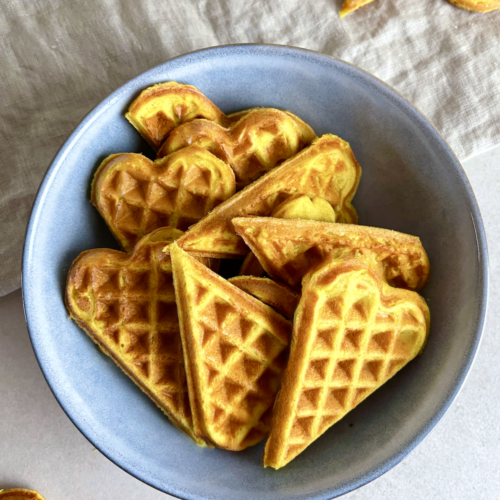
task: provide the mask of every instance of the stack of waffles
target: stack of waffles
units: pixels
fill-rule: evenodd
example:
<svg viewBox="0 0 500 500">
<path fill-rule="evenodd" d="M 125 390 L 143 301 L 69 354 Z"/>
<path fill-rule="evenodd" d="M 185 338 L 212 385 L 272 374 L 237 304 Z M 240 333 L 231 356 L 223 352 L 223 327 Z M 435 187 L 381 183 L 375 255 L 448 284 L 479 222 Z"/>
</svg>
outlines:
<svg viewBox="0 0 500 500">
<path fill-rule="evenodd" d="M 357 215 L 352 203 L 362 172 L 348 143 L 330 133 L 317 138 L 310 126 L 289 111 L 257 107 L 227 116 L 195 87 L 171 82 L 145 89 L 132 104 L 126 117 L 158 153 L 156 161 L 135 153 L 112 154 L 98 168 L 93 181 L 91 199 L 124 251 L 101 249 L 87 250 L 78 256 L 69 271 L 65 301 L 73 319 L 165 413 L 175 425 L 199 445 L 238 451 L 266 439 L 264 465 L 280 469 L 423 350 L 429 329 L 429 310 L 417 291 L 427 283 L 430 268 L 427 255 L 418 237 L 383 229 L 357 225 Z M 226 279 L 217 272 L 229 261 L 242 263 L 238 275 Z"/>
</svg>

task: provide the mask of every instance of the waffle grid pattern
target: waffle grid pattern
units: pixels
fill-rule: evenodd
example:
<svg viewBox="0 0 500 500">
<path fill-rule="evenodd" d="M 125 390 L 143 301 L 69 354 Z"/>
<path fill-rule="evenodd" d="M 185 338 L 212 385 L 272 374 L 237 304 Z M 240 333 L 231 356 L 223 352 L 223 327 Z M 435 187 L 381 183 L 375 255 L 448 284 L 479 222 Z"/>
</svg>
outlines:
<svg viewBox="0 0 500 500">
<path fill-rule="evenodd" d="M 194 282 L 194 292 L 196 311 L 194 321 L 196 325 L 198 348 L 200 353 L 202 386 L 199 391 L 206 396 L 208 402 L 205 406 L 205 425 L 211 427 L 211 434 L 219 436 L 220 444 L 230 440 L 234 449 L 242 449 L 261 441 L 269 431 L 270 421 L 270 409 L 280 384 L 281 376 L 286 362 L 285 347 L 272 333 L 252 319 L 243 317 L 230 302 L 219 296 L 215 297 L 207 285 L 201 282 Z"/>
<path fill-rule="evenodd" d="M 258 258 L 270 276 L 294 288 L 299 287 L 303 276 L 314 266 L 333 256 L 348 258 L 358 256 L 379 262 L 384 266 L 386 279 L 394 285 L 412 289 L 421 289 L 425 284 L 429 275 L 429 262 L 423 246 L 418 238 L 393 231 L 365 226 L 346 225 L 304 220 L 299 221 L 273 218 L 235 218 L 232 222 L 238 234 L 242 237 Z"/>
<path fill-rule="evenodd" d="M 110 226 L 125 250 L 131 251 L 139 239 L 158 228 L 168 226 L 184 230 L 202 218 L 215 207 L 234 194 L 235 188 L 234 176 L 227 165 L 213 157 L 205 163 L 211 162 L 209 168 L 191 159 L 192 153 L 185 151 L 185 159 L 179 153 L 173 162 L 168 157 L 153 163 L 145 158 L 136 165 L 129 155 L 124 155 L 125 161 L 106 173 L 106 179 L 99 185 L 98 208 Z"/>
<path fill-rule="evenodd" d="M 288 461 L 298 454 L 309 444 L 401 369 L 415 354 L 414 346 L 422 339 L 422 325 L 418 318 L 417 307 L 407 303 L 404 309 L 390 310 L 382 306 L 378 289 L 366 275 L 359 279 L 351 279 L 347 289 L 337 295 L 321 294 L 315 314 L 316 322 L 315 333 L 310 332 L 305 376 L 299 391 L 292 421 L 286 441 L 288 445 L 284 459 Z"/>
<path fill-rule="evenodd" d="M 74 300 L 80 312 L 79 317 L 87 323 L 95 336 L 119 359 L 121 364 L 132 371 L 137 379 L 152 392 L 173 414 L 183 425 L 192 429 L 191 419 L 175 298 L 170 262 L 162 255 L 161 250 L 165 242 L 153 245 L 145 245 L 129 259 L 114 262 L 112 257 L 97 264 L 90 258 L 81 261 L 75 274 L 74 285 Z"/>
<path fill-rule="evenodd" d="M 236 217 L 269 216 L 278 205 L 291 195 L 304 194 L 311 196 L 322 196 L 334 209 L 340 222 L 357 223 L 357 215 L 350 201 L 353 197 L 360 179 L 361 171 L 348 144 L 334 135 L 324 135 L 314 141 L 311 145 L 266 174 L 222 205 L 214 210 L 181 237 L 177 242 L 180 247 L 195 255 L 206 257 L 222 258 L 248 254 L 248 248 L 234 230 L 232 219 Z"/>
<path fill-rule="evenodd" d="M 274 167 L 282 161 L 286 160 L 311 143 L 315 137 L 314 131 L 304 122 L 291 113 L 271 108 L 254 108 L 243 112 L 241 118 L 225 128 L 213 122 L 205 120 L 193 120 L 174 129 L 158 153 L 159 158 L 194 143 L 205 148 L 232 167 L 235 173 L 238 187 L 242 188 Z"/>
</svg>

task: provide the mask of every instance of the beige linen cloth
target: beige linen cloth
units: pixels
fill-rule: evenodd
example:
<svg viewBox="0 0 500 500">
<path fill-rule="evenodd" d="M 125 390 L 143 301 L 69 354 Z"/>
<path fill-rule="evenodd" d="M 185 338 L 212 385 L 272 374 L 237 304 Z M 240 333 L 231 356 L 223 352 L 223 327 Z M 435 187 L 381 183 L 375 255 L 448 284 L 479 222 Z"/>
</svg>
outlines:
<svg viewBox="0 0 500 500">
<path fill-rule="evenodd" d="M 81 2 L 66 0 L 2 0 L 0 11 L 0 296 L 19 288 L 21 257 L 25 230 L 35 193 L 50 162 L 74 128 L 89 111 L 111 92 L 136 75 L 175 56 L 198 49 L 216 45 L 253 42 L 291 45 L 315 50 L 354 63 L 393 86 L 420 109 L 438 129 L 461 160 L 500 143 L 500 11 L 487 14 L 475 14 L 454 7 L 445 0 L 378 0 L 341 20 L 337 15 L 343 0 L 88 0 Z"/>
</svg>

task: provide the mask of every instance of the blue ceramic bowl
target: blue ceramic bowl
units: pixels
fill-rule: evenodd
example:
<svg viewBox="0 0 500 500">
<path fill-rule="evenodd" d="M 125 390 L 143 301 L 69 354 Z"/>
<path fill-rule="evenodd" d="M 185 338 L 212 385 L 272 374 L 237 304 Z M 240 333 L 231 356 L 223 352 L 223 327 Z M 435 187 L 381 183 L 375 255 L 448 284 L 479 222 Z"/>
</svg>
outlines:
<svg viewBox="0 0 500 500">
<path fill-rule="evenodd" d="M 394 466 L 423 439 L 448 409 L 464 381 L 477 350 L 483 326 L 487 297 L 487 249 L 482 221 L 470 185 L 456 157 L 429 122 L 401 96 L 376 78 L 342 61 L 305 50 L 279 46 L 239 45 L 203 50 L 173 59 L 135 78 L 108 97 L 87 116 L 58 153 L 40 188 L 29 224 L 24 252 L 23 289 L 26 317 L 34 349 L 48 383 L 67 415 L 90 441 L 117 465 L 154 487 L 181 498 L 222 500 L 299 499 L 329 499 L 365 484 Z M 364 173 L 354 202 L 362 224 L 394 229 L 419 236 L 429 254 L 433 276 L 423 293 L 431 308 L 432 324 L 428 345 L 422 355 L 279 472 L 261 466 L 262 444 L 239 453 L 198 448 L 179 432 L 142 392 L 107 358 L 96 349 L 88 336 L 69 319 L 63 300 L 66 275 L 71 262 L 83 250 L 98 247 L 118 247 L 102 220 L 88 200 L 92 175 L 104 156 L 121 151 L 152 153 L 122 115 L 139 91 L 154 83 L 172 80 L 196 85 L 226 113 L 255 106 L 269 106 L 289 109 L 312 125 L 318 135 L 329 131 L 349 141 Z"/>
</svg>

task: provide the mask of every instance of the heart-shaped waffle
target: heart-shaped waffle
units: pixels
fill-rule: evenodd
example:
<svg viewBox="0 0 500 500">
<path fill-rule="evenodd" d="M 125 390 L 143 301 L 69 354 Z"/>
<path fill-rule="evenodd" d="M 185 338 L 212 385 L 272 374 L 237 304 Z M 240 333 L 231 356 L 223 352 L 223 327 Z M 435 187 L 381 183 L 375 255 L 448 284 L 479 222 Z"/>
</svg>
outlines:
<svg viewBox="0 0 500 500">
<path fill-rule="evenodd" d="M 231 166 L 235 172 L 237 188 L 241 189 L 283 161 L 288 159 L 313 141 L 316 136 L 311 127 L 291 112 L 270 108 L 254 108 L 242 112 L 242 117 L 227 128 L 223 127 L 215 122 L 206 120 L 194 120 L 179 126 L 172 131 L 158 153 L 158 157 L 162 157 L 187 146 L 193 144 L 203 147 Z M 234 120 L 236 115 L 229 116 Z"/>
<path fill-rule="evenodd" d="M 234 174 L 229 166 L 204 149 L 197 146 L 191 146 L 153 162 L 140 154 L 128 153 L 111 155 L 102 162 L 94 177 L 91 200 L 98 210 L 125 251 L 131 251 L 139 239 L 157 228 L 168 226 L 184 230 L 202 218 L 216 206 L 233 195 L 235 191 L 235 181 Z"/>
<path fill-rule="evenodd" d="M 289 362 L 283 376 L 282 386 L 275 403 L 270 436 L 266 444 L 263 460 L 265 466 L 280 468 L 288 463 L 335 423 L 382 385 L 417 355 L 423 348 L 429 331 L 430 317 L 426 302 L 415 292 L 390 287 L 385 280 L 383 270 L 375 261 L 354 259 L 344 260 L 330 258 L 309 273 L 304 280 L 301 299 L 295 315 Z"/>
<path fill-rule="evenodd" d="M 168 416 L 173 423 L 202 447 L 206 444 L 194 435 L 191 412 L 189 403 L 170 258 L 161 249 L 183 233 L 174 228 L 161 228 L 144 237 L 137 245 L 131 255 L 120 251 L 104 249 L 89 250 L 80 254 L 69 270 L 66 291 L 66 304 L 70 314 L 79 326 L 84 329 L 91 338 Z"/>
<path fill-rule="evenodd" d="M 285 162 L 272 170 L 216 208 L 202 220 L 190 228 L 177 242 L 179 246 L 194 255 L 217 258 L 233 258 L 247 254 L 249 250 L 241 238 L 236 235 L 231 220 L 236 217 L 255 215 L 270 215 L 279 204 L 292 195 L 306 193 L 309 197 L 322 196 L 334 209 L 338 220 L 351 223 L 357 222 L 357 215 L 351 203 L 361 176 L 361 170 L 348 143 L 334 135 L 326 134 Z"/>
<path fill-rule="evenodd" d="M 196 87 L 175 82 L 168 82 L 157 84 L 144 90 L 131 104 L 125 116 L 141 135 L 157 151 L 173 129 L 181 124 L 197 118 L 203 118 L 226 126 L 231 122 L 222 111 L 200 91 Z"/>
<path fill-rule="evenodd" d="M 189 392 L 195 434 L 218 447 L 235 451 L 241 450 L 262 440 L 269 430 L 271 408 L 280 383 L 282 371 L 286 362 L 286 350 L 292 325 L 268 306 L 239 289 L 198 262 L 173 243 L 171 250 L 172 264 Z"/>
</svg>

